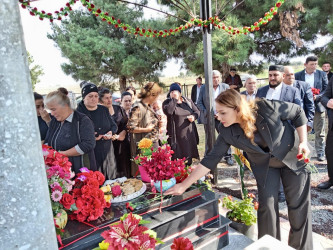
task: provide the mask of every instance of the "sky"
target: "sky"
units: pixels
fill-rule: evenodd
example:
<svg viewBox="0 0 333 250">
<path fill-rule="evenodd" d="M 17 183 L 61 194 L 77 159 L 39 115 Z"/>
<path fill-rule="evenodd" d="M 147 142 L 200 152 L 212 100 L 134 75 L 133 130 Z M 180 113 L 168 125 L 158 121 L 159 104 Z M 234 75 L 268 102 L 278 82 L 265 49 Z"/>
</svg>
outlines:
<svg viewBox="0 0 333 250">
<path fill-rule="evenodd" d="M 77 82 L 72 78 L 64 73 L 61 68 L 62 63 L 67 62 L 66 58 L 62 57 L 60 49 L 58 49 L 53 41 L 47 38 L 47 33 L 51 33 L 51 28 L 49 20 L 40 21 L 38 17 L 31 16 L 27 10 L 20 7 L 21 16 L 21 20 L 23 28 L 25 42 L 27 50 L 33 57 L 35 64 L 41 65 L 44 71 L 44 75 L 40 77 L 41 82 L 36 85 L 36 91 L 40 92 L 44 94 L 59 87 L 65 87 L 75 92 L 79 92 L 79 82 Z M 44 10 L 48 13 L 58 10 L 66 4 L 67 0 L 40 0 L 32 3 L 30 5 L 36 7 L 40 10 Z M 171 60 L 166 64 L 166 68 L 161 73 L 164 75 L 169 77 L 176 76 L 185 71 L 180 69 L 181 61 Z M 329 42 L 330 38 L 325 37 L 318 40 L 315 44 L 317 46 L 321 46 Z M 145 10 L 145 16 L 149 18 L 160 14 L 160 13 L 146 9 Z M 151 7 L 158 8 L 155 1 L 149 0 L 149 6 Z M 305 56 L 299 58 L 295 58 L 292 60 L 304 61 Z M 77 2 L 73 8 L 81 7 L 81 3 Z M 60 21 L 54 21 L 59 24 Z"/>
</svg>

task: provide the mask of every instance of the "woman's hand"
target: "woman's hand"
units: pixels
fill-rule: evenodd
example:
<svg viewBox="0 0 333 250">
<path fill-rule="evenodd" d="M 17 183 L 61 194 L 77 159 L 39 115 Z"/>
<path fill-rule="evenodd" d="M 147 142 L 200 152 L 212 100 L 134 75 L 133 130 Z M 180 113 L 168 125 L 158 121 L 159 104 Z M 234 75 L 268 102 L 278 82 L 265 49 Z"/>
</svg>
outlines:
<svg viewBox="0 0 333 250">
<path fill-rule="evenodd" d="M 308 143 L 302 142 L 299 145 L 298 150 L 298 154 L 303 154 L 304 156 L 304 158 L 308 158 L 308 156 L 310 153 L 310 151 L 307 144 Z"/>
<path fill-rule="evenodd" d="M 108 140 L 112 139 L 112 131 L 107 132 L 104 136 L 103 134 L 102 136 L 104 140 Z"/>
<path fill-rule="evenodd" d="M 162 194 L 167 195 L 179 195 L 183 194 L 186 190 L 186 189 L 182 183 L 178 184 L 177 184 L 169 189 L 165 192 Z"/>
<path fill-rule="evenodd" d="M 47 123 L 49 123 L 51 120 L 51 118 L 48 112 L 42 107 L 39 109 L 39 112 L 41 116 L 42 119 Z"/>
<path fill-rule="evenodd" d="M 192 123 L 195 119 L 196 118 L 192 115 L 188 115 L 190 116 L 187 116 L 187 119 Z"/>
<path fill-rule="evenodd" d="M 103 137 L 103 135 L 98 135 L 96 138 L 97 132 L 95 132 L 95 140 L 97 141 L 102 139 Z"/>
</svg>

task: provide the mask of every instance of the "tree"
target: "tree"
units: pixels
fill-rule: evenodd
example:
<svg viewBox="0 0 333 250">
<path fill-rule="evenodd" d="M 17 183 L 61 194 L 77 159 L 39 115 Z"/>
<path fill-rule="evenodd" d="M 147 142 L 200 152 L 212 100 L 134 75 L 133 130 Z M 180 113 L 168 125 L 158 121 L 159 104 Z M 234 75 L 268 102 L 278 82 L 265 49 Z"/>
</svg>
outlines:
<svg viewBox="0 0 333 250">
<path fill-rule="evenodd" d="M 318 49 L 317 48 L 317 52 L 320 56 L 318 62 L 319 60 L 319 65 L 321 65 L 325 62 L 330 62 L 331 66 L 333 65 L 333 41 L 331 38 L 331 41 L 326 45 Z M 327 28 L 331 35 L 332 37 L 333 35 L 333 23 L 331 22 L 327 24 Z M 333 18 L 333 14 L 330 18 L 331 21 Z"/>
<path fill-rule="evenodd" d="M 157 71 L 162 70 L 170 56 L 164 48 L 154 40 L 139 36 L 137 37 L 104 22 L 99 18 L 84 9 L 72 12 L 69 16 L 69 20 L 64 20 L 59 26 L 54 24 L 52 28 L 54 34 L 49 34 L 48 37 L 56 42 L 57 45 L 61 50 L 63 56 L 69 59 L 69 63 L 62 64 L 62 68 L 66 74 L 70 75 L 76 80 L 88 80 L 100 85 L 107 85 L 119 78 L 120 88 L 123 91 L 129 82 L 158 81 Z M 122 22 L 141 27 L 148 27 L 155 29 L 162 27 L 163 23 L 160 21 L 143 20 L 143 14 L 142 7 L 136 6 L 130 8 L 126 5 L 113 0 L 95 0 L 94 4 L 103 10 L 119 18 Z M 147 4 L 147 0 L 141 0 L 140 4 Z"/>
<path fill-rule="evenodd" d="M 290 58 L 301 55 L 306 55 L 310 53 L 317 53 L 311 47 L 320 35 L 326 35 L 328 32 L 328 24 L 332 18 L 333 7 L 330 0 L 287 0 L 281 7 L 278 14 L 265 26 L 261 26 L 260 30 L 246 36 L 243 35 L 231 37 L 221 30 L 214 30 L 212 36 L 213 58 L 213 67 L 225 73 L 231 65 L 237 66 L 238 70 L 248 71 L 251 73 L 256 73 L 262 70 L 263 65 L 262 60 L 255 60 L 260 57 L 271 63 L 282 64 L 288 64 Z M 217 14 L 219 18 L 223 20 L 226 26 L 249 26 L 255 22 L 265 14 L 276 2 L 271 0 L 219 1 L 212 1 L 212 14 Z M 183 39 L 189 39 L 192 41 L 191 45 L 185 49 L 181 46 L 178 50 L 179 54 L 177 54 L 177 48 L 173 47 L 173 53 L 179 58 L 183 58 L 187 68 L 196 73 L 202 74 L 203 70 L 202 47 L 202 37 L 195 27 L 191 37 L 186 38 L 182 36 Z M 188 20 L 193 16 L 199 16 L 198 12 L 199 8 L 198 1 L 179 1 L 161 0 L 161 4 L 166 5 L 184 19 Z M 176 25 L 180 23 L 179 20 L 175 20 Z"/>
<path fill-rule="evenodd" d="M 42 67 L 39 65 L 32 65 L 34 64 L 34 60 L 32 56 L 31 56 L 29 52 L 27 52 L 28 57 L 28 61 L 30 73 L 30 75 L 33 91 L 34 89 L 36 84 L 40 82 L 40 76 L 44 75 L 44 73 Z"/>
</svg>

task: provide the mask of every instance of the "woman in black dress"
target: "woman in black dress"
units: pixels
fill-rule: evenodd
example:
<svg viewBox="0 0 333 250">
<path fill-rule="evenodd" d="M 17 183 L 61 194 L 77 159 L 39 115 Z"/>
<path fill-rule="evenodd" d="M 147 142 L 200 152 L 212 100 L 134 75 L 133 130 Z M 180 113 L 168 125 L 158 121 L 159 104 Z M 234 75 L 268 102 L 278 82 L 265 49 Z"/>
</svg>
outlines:
<svg viewBox="0 0 333 250">
<path fill-rule="evenodd" d="M 94 150 L 96 159 L 97 169 L 105 175 L 106 179 L 113 179 L 117 177 L 117 172 L 113 146 L 112 141 L 112 136 L 117 130 L 117 126 L 110 114 L 108 109 L 102 105 L 98 105 L 99 96 L 97 87 L 93 84 L 88 84 L 82 88 L 82 96 L 83 100 L 79 104 L 77 110 L 78 111 L 87 115 L 92 121 L 94 125 L 95 133 L 96 145 Z"/>
<path fill-rule="evenodd" d="M 167 116 L 167 134 L 169 135 L 168 142 L 174 152 L 173 159 L 185 157 L 187 161 L 187 165 L 192 165 L 192 158 L 199 159 L 199 155 L 197 145 L 199 142 L 199 138 L 196 126 L 194 121 L 199 117 L 200 113 L 193 101 L 181 96 L 181 87 L 176 83 L 170 84 L 170 92 L 169 90 L 170 97 L 164 101 L 162 105 L 163 111 Z"/>
<path fill-rule="evenodd" d="M 129 114 L 132 104 L 132 97 L 131 93 L 127 92 L 123 92 L 121 96 L 121 102 L 120 106 L 114 105 L 113 110 L 114 108 L 114 113 L 113 117 L 118 127 L 117 133 L 113 137 L 113 142 L 118 171 L 122 176 L 131 177 L 130 171 L 131 163 L 130 145 L 129 138 L 127 131 L 127 125 Z"/>
</svg>

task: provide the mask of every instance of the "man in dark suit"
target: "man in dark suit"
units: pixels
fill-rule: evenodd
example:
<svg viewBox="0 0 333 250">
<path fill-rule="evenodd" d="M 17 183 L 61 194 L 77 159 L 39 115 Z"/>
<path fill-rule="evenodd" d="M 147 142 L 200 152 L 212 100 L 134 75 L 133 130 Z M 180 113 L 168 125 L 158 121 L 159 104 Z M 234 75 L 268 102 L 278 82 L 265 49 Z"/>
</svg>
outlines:
<svg viewBox="0 0 333 250">
<path fill-rule="evenodd" d="M 324 62 L 322 65 L 322 70 L 327 74 L 328 80 L 329 82 L 331 78 L 332 78 L 333 74 L 331 71 L 331 66 L 330 62 Z"/>
<path fill-rule="evenodd" d="M 257 92 L 256 97 L 265 98 L 269 100 L 277 100 L 295 103 L 301 106 L 301 99 L 299 91 L 295 88 L 294 87 L 283 84 L 283 77 L 284 67 L 279 65 L 271 65 L 269 68 L 269 85 L 259 88 Z"/>
<path fill-rule="evenodd" d="M 289 66 L 285 66 L 284 69 L 283 79 L 283 83 L 288 84 L 286 85 L 292 86 L 298 89 L 300 93 L 301 99 L 301 105 L 305 113 L 308 120 L 307 126 L 307 130 L 310 131 L 313 127 L 313 119 L 315 111 L 313 96 L 311 88 L 309 84 L 303 81 L 295 80 L 294 72 L 293 68 Z"/>
<path fill-rule="evenodd" d="M 197 105 L 200 111 L 200 120 L 202 124 L 204 124 L 205 133 L 207 136 L 208 132 L 207 122 L 208 118 L 208 112 L 206 108 L 208 105 L 209 99 L 206 95 L 205 90 L 205 86 L 204 84 L 201 88 L 199 97 L 197 103 Z M 215 99 L 219 94 L 227 89 L 229 89 L 229 85 L 226 84 L 221 82 L 222 77 L 220 72 L 216 70 L 213 70 L 213 95 L 214 93 L 213 99 L 216 100 Z M 225 156 L 228 165 L 233 165 L 233 162 L 231 154 L 231 150 L 229 149 L 227 154 Z M 206 139 L 205 146 L 205 154 L 211 151 L 211 149 L 208 144 L 207 146 L 207 141 Z M 215 127 L 218 132 L 218 130 L 219 122 L 215 117 Z M 216 115 L 215 101 L 214 100 L 213 102 L 214 114 Z"/>
<path fill-rule="evenodd" d="M 325 151 L 327 160 L 327 164 L 328 174 L 329 180 L 325 182 L 320 183 L 317 187 L 321 189 L 327 189 L 333 186 L 333 78 L 331 78 L 329 82 L 326 90 L 322 96 L 321 101 L 322 104 L 327 108 L 327 112 L 329 121 L 328 127 L 328 131 L 326 139 L 326 144 Z"/>
<path fill-rule="evenodd" d="M 269 85 L 267 85 L 258 89 L 256 97 L 265 98 L 269 100 L 276 100 L 294 103 L 301 106 L 301 98 L 298 89 L 283 83 L 283 79 L 284 67 L 280 65 L 271 65 L 269 68 Z M 282 183 L 281 182 L 280 189 L 278 195 L 279 202 L 283 202 L 286 200 L 284 195 Z"/>
<path fill-rule="evenodd" d="M 314 123 L 313 127 L 315 132 L 315 146 L 317 154 L 318 161 L 325 161 L 324 151 L 325 145 L 324 147 L 325 131 L 325 108 L 320 102 L 321 97 L 326 89 L 328 81 L 326 72 L 321 71 L 316 69 L 318 65 L 318 58 L 314 56 L 307 57 L 304 65 L 305 69 L 295 74 L 295 79 L 309 83 L 311 88 L 319 89 L 320 93 L 319 95 L 315 95 L 314 98 L 315 108 Z"/>
<path fill-rule="evenodd" d="M 202 88 L 201 87 L 203 86 L 202 81 L 202 79 L 200 75 L 198 78 L 197 76 L 196 82 L 197 84 L 192 87 L 191 94 L 191 99 L 196 105 L 197 103 L 197 102 L 200 92 Z"/>
</svg>

